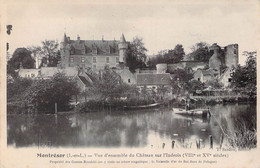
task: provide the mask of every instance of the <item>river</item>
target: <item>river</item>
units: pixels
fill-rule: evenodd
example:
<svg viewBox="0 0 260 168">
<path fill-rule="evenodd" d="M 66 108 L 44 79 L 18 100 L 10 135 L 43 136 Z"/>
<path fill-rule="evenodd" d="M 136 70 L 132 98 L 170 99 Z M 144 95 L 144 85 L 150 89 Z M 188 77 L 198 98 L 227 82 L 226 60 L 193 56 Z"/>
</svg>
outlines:
<svg viewBox="0 0 260 168">
<path fill-rule="evenodd" d="M 220 141 L 220 137 L 223 131 L 231 133 L 237 129 L 239 120 L 249 124 L 256 119 L 256 105 L 240 105 L 236 104 L 230 105 L 222 105 L 209 106 L 213 116 L 209 118 L 191 117 L 187 117 L 175 114 L 169 109 L 159 109 L 119 112 L 101 112 L 81 114 L 67 113 L 55 115 L 9 115 L 7 118 L 7 142 L 9 146 L 18 147 L 98 147 L 111 147 L 160 148 L 171 148 L 174 140 L 174 148 L 196 148 L 196 141 L 200 143 L 201 148 L 208 148 L 209 144 L 209 136 L 212 135 L 214 144 L 214 148 L 218 146 Z"/>
</svg>

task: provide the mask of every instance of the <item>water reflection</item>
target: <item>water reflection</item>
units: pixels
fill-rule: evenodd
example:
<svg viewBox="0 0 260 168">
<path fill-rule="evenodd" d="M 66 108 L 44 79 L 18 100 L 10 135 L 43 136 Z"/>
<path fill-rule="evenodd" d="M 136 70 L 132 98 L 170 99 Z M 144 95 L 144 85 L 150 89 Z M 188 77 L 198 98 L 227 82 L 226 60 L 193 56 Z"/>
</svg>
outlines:
<svg viewBox="0 0 260 168">
<path fill-rule="evenodd" d="M 231 131 L 235 129 L 236 119 L 242 117 L 246 122 L 250 122 L 251 118 L 256 115 L 256 107 L 247 105 L 217 105 L 210 108 L 214 116 L 208 119 L 203 118 L 182 116 L 175 114 L 170 110 L 153 110 L 129 112 L 105 113 L 73 114 L 61 114 L 56 117 L 53 115 L 37 115 L 39 116 L 28 115 L 8 116 L 8 124 L 7 128 L 8 136 L 8 145 L 12 145 L 16 147 L 32 146 L 47 147 L 122 147 L 173 148 L 196 148 L 199 142 L 201 147 L 209 147 L 209 135 L 213 136 L 214 145 L 218 145 L 220 140 L 220 136 L 223 130 L 227 130 Z"/>
</svg>

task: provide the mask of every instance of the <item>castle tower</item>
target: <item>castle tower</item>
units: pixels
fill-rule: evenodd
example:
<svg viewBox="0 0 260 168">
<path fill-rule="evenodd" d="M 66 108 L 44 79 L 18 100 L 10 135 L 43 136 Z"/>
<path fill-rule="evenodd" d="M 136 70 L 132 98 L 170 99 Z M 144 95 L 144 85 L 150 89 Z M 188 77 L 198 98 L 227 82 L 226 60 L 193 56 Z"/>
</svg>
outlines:
<svg viewBox="0 0 260 168">
<path fill-rule="evenodd" d="M 118 48 L 119 48 L 119 62 L 124 63 L 126 63 L 126 58 L 128 46 L 128 44 L 125 39 L 124 34 L 122 34 Z"/>
<path fill-rule="evenodd" d="M 232 68 L 232 67 L 236 68 L 238 64 L 238 44 L 232 44 L 230 45 L 229 45 L 224 48 L 225 54 L 225 62 L 226 66 Z"/>
</svg>

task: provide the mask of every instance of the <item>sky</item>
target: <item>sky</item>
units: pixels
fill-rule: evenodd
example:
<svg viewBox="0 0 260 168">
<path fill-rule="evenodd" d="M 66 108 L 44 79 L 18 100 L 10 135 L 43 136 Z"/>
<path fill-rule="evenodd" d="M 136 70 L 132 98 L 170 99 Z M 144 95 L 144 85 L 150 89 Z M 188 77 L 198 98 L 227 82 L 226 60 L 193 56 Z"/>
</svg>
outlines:
<svg viewBox="0 0 260 168">
<path fill-rule="evenodd" d="M 124 34 L 127 41 L 131 41 L 136 36 L 143 38 L 144 45 L 148 50 L 147 54 L 152 55 L 161 50 L 174 48 L 176 44 L 182 44 L 186 54 L 191 53 L 190 48 L 195 44 L 201 41 L 205 41 L 209 44 L 217 43 L 223 47 L 227 45 L 237 43 L 239 46 L 239 61 L 242 65 L 246 59 L 242 55 L 242 51 L 255 51 L 258 46 L 259 35 L 258 32 L 259 6 L 258 1 L 249 0 L 239 1 L 195 1 L 162 1 L 148 1 L 144 0 L 138 1 L 96 1 L 94 2 L 77 0 L 73 1 L 68 0 L 64 2 L 59 0 L 55 1 L 40 1 L 25 0 L 17 1 L 11 0 L 7 1 L 6 12 L 6 24 L 13 24 L 13 29 L 12 34 L 6 38 L 10 45 L 10 51 L 11 55 L 16 48 L 37 45 L 41 45 L 41 41 L 46 40 L 56 40 L 61 41 L 64 33 L 72 39 L 76 39 L 78 34 L 82 40 L 101 40 L 103 35 L 105 40 L 119 40 L 122 33 Z"/>
</svg>

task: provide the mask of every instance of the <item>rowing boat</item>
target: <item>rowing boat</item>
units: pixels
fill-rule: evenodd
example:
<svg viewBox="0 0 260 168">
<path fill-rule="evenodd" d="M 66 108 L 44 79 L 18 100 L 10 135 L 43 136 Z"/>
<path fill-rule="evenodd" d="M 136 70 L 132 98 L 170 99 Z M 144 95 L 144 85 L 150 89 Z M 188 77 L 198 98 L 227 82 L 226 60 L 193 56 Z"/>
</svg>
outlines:
<svg viewBox="0 0 260 168">
<path fill-rule="evenodd" d="M 197 109 L 187 110 L 179 108 L 173 108 L 173 112 L 176 114 L 184 115 L 195 116 L 208 117 L 206 116 L 210 115 L 210 113 L 209 109 Z"/>
</svg>

